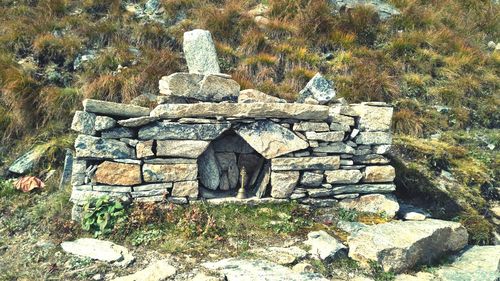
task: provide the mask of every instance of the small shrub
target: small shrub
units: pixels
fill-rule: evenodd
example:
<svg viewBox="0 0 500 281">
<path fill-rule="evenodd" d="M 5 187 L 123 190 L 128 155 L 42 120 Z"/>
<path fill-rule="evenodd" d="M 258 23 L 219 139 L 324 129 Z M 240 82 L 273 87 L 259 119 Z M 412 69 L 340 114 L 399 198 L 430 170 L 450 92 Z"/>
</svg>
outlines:
<svg viewBox="0 0 500 281">
<path fill-rule="evenodd" d="M 414 111 L 406 109 L 401 109 L 394 114 L 393 119 L 393 128 L 395 133 L 404 134 L 414 136 L 421 136 L 423 132 L 423 125 L 421 120 Z"/>
<path fill-rule="evenodd" d="M 93 233 L 96 237 L 102 235 L 107 235 L 111 233 L 115 227 L 115 225 L 126 220 L 127 214 L 123 205 L 119 200 L 114 200 L 107 196 L 103 196 L 103 197 L 91 199 L 85 203 L 81 221 L 82 227 L 85 230 Z"/>
<path fill-rule="evenodd" d="M 344 221 L 354 222 L 358 220 L 359 213 L 354 210 L 341 208 L 338 213 L 339 219 L 343 220 Z"/>
<path fill-rule="evenodd" d="M 17 193 L 19 192 L 15 189 L 13 181 L 11 180 L 1 179 L 0 177 L 0 198 L 7 197 L 9 197 Z"/>
</svg>

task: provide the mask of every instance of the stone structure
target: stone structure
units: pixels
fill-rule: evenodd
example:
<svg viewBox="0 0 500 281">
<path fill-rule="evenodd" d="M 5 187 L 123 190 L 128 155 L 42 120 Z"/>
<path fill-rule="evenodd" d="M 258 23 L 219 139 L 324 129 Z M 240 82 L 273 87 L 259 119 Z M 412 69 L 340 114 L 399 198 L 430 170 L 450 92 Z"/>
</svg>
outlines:
<svg viewBox="0 0 500 281">
<path fill-rule="evenodd" d="M 255 90 L 240 90 L 239 84 L 224 73 L 175 73 L 160 80 L 159 105 L 153 109 L 132 105 L 85 99 L 82 110 L 76 113 L 71 127 L 80 134 L 75 141 L 75 156 L 72 180 L 73 190 L 71 201 L 80 206 L 87 198 L 107 195 L 129 201 L 169 201 L 181 203 L 204 199 L 219 203 L 224 197 L 236 201 L 258 202 L 293 200 L 306 204 L 331 205 L 341 199 L 352 200 L 366 194 L 390 193 L 396 189 L 393 183 L 395 172 L 385 155 L 391 146 L 390 128 L 393 109 L 385 103 L 373 102 L 349 105 L 335 99 L 333 85 L 320 76 L 314 77 L 325 81 L 309 83 L 304 91 L 310 92 L 303 103 L 288 103 Z M 238 190 L 243 187 L 249 199 L 235 199 Z M 199 65 L 199 61 L 187 64 Z"/>
</svg>

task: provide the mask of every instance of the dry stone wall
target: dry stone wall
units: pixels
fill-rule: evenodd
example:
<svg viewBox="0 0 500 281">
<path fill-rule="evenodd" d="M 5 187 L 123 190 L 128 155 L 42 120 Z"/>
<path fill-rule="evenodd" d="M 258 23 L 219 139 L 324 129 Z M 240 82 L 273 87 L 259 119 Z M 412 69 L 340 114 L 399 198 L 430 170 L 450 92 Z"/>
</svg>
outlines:
<svg viewBox="0 0 500 281">
<path fill-rule="evenodd" d="M 79 133 L 75 143 L 75 156 L 72 175 L 73 190 L 71 199 L 77 207 L 90 198 L 106 195 L 126 201 L 138 201 L 186 203 L 198 200 L 205 200 L 215 203 L 233 201 L 253 203 L 258 202 L 297 200 L 302 203 L 323 206 L 330 206 L 340 200 L 356 201 L 366 194 L 388 194 L 395 190 L 394 180 L 395 172 L 386 156 L 392 141 L 390 129 L 393 108 L 384 103 L 372 102 L 351 105 L 335 98 L 334 85 L 318 73 L 299 94 L 299 103 L 291 103 L 252 89 L 240 91 L 240 85 L 227 74 L 214 73 L 218 69 L 212 58 L 208 67 L 199 61 L 188 63 L 191 73 L 176 73 L 162 78 L 159 83 L 158 106 L 152 109 L 129 104 L 121 104 L 90 99 L 83 102 L 83 110 L 75 113 L 71 128 Z M 190 45 L 184 48 L 186 59 L 213 56 L 213 47 L 194 48 L 192 43 L 211 44 L 206 32 L 191 32 L 187 40 Z M 204 38 L 198 41 L 196 34 Z"/>
</svg>

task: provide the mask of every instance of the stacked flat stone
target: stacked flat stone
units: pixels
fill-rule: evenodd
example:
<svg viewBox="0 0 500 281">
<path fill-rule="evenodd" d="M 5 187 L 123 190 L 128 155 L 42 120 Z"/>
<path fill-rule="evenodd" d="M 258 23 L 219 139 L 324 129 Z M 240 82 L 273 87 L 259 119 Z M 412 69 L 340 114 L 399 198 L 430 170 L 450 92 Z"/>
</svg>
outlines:
<svg viewBox="0 0 500 281">
<path fill-rule="evenodd" d="M 204 199 L 216 203 L 222 200 L 234 201 L 238 189 L 243 186 L 249 198 L 241 202 L 259 202 L 297 200 L 302 203 L 329 206 L 340 200 L 353 200 L 366 194 L 392 193 L 395 189 L 394 181 L 395 173 L 386 156 L 391 144 L 390 127 L 393 109 L 385 103 L 373 102 L 349 105 L 335 100 L 334 84 L 318 73 L 299 95 L 299 103 L 291 103 L 252 89 L 240 91 L 240 85 L 227 74 L 220 74 L 216 59 L 210 59 L 210 65 L 204 65 L 199 61 L 188 63 L 190 73 L 175 73 L 162 78 L 159 83 L 158 107 L 151 109 L 133 105 L 94 100 L 84 100 L 83 111 L 76 112 L 71 128 L 79 133 L 75 142 L 75 157 L 72 174 L 73 191 L 71 199 L 76 205 L 81 205 L 89 198 L 107 195 L 127 201 L 167 201 L 183 203 Z M 210 47 L 196 48 L 192 46 L 200 35 L 202 44 L 211 44 L 206 32 L 194 32 L 186 39 L 190 45 L 184 48 L 186 59 L 213 56 L 215 48 Z"/>
</svg>

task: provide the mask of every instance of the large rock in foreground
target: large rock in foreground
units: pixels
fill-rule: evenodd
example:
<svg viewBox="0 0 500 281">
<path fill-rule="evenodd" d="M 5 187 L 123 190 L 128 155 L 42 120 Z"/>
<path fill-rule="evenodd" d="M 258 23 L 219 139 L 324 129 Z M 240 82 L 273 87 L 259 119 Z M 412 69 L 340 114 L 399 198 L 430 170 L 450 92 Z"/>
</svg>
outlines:
<svg viewBox="0 0 500 281">
<path fill-rule="evenodd" d="M 375 262 L 381 265 L 384 271 L 388 271 L 401 272 L 412 268 L 420 264 L 428 264 L 438 259 L 448 253 L 457 251 L 467 245 L 468 235 L 466 230 L 460 223 L 429 219 L 425 221 L 395 221 L 388 223 L 369 226 L 361 229 L 348 238 L 349 252 L 349 257 L 366 265 L 370 262 Z"/>
<path fill-rule="evenodd" d="M 62 242 L 61 245 L 62 248 L 65 252 L 76 255 L 90 258 L 96 260 L 113 263 L 119 265 L 126 266 L 133 262 L 134 258 L 125 247 L 112 243 L 112 242 L 89 238 L 81 238 L 74 241 Z"/>
<path fill-rule="evenodd" d="M 253 281 L 257 280 L 274 281 L 325 281 L 328 280 L 315 273 L 297 273 L 288 268 L 287 267 L 263 260 L 248 260 L 231 258 L 213 262 L 205 263 L 201 265 L 210 270 L 217 271 L 225 275 L 227 281 Z"/>
<path fill-rule="evenodd" d="M 160 260 L 152 263 L 145 268 L 133 274 L 113 279 L 112 281 L 160 281 L 165 280 L 170 277 L 176 274 L 176 268 L 169 264 L 168 260 Z"/>
</svg>

